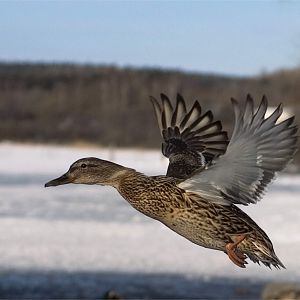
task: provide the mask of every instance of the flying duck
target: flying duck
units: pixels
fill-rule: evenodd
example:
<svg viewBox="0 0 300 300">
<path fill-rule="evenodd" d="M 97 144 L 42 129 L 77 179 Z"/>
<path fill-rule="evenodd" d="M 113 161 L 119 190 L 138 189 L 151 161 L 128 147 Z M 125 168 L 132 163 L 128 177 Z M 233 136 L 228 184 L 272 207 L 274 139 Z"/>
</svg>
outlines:
<svg viewBox="0 0 300 300">
<path fill-rule="evenodd" d="M 272 243 L 266 233 L 243 211 L 237 205 L 246 205 L 260 201 L 267 186 L 273 179 L 276 173 L 282 170 L 293 157 L 297 149 L 297 127 L 294 123 L 294 117 L 278 122 L 283 111 L 281 103 L 268 118 L 264 117 L 268 106 L 266 96 L 262 98 L 258 108 L 254 111 L 254 101 L 249 94 L 244 102 L 232 101 L 235 117 L 235 126 L 229 142 L 227 132 L 222 130 L 221 122 L 213 120 L 213 115 L 210 111 L 203 113 L 197 100 L 189 110 L 182 96 L 178 95 L 174 107 L 166 95 L 161 94 L 161 102 L 151 96 L 152 103 L 163 140 L 162 145 L 162 153 L 170 160 L 166 175 L 156 176 L 148 176 L 133 169 L 108 161 L 92 157 L 80 159 L 73 163 L 64 175 L 45 184 L 46 187 L 72 183 L 77 184 L 95 184 L 112 186 L 137 210 L 149 217 L 159 221 L 180 235 L 200 246 L 225 252 L 233 263 L 240 267 L 245 268 L 247 258 L 256 263 L 261 263 L 269 267 L 286 268 L 275 254 Z"/>
</svg>

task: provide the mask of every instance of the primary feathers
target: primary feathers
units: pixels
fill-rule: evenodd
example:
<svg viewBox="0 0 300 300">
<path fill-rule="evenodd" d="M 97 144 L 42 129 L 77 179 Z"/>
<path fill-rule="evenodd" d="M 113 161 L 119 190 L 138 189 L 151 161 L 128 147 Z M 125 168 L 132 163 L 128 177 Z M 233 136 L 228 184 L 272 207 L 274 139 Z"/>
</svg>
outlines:
<svg viewBox="0 0 300 300">
<path fill-rule="evenodd" d="M 205 172 L 199 172 L 184 182 L 179 185 L 183 188 L 202 194 L 214 201 L 228 202 L 246 205 L 250 203 L 255 203 L 260 200 L 267 185 L 274 177 L 277 172 L 282 170 L 293 157 L 297 149 L 297 127 L 293 124 L 294 116 L 280 123 L 276 123 L 283 111 L 280 104 L 268 118 L 264 118 L 267 108 L 267 100 L 264 96 L 258 108 L 254 113 L 254 105 L 253 100 L 249 94 L 244 107 L 232 98 L 235 115 L 235 124 L 232 136 L 226 152 L 224 155 L 214 161 Z"/>
</svg>

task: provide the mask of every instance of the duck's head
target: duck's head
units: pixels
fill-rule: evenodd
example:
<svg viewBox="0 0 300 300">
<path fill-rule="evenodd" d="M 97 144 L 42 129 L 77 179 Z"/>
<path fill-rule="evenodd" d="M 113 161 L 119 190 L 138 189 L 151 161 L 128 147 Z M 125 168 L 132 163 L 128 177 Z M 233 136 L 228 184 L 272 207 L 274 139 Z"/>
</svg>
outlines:
<svg viewBox="0 0 300 300">
<path fill-rule="evenodd" d="M 81 184 L 91 184 L 110 185 L 114 185 L 114 181 L 118 178 L 118 176 L 126 170 L 126 168 L 111 162 L 92 157 L 77 160 L 77 161 L 72 164 L 67 172 L 61 176 L 46 183 L 44 187 L 56 186 L 70 183 Z"/>
</svg>

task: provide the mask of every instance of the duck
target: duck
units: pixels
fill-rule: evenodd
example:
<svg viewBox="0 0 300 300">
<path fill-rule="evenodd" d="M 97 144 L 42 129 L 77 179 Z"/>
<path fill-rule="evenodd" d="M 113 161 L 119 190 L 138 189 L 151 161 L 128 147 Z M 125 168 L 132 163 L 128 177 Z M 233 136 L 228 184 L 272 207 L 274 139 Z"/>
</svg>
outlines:
<svg viewBox="0 0 300 300">
<path fill-rule="evenodd" d="M 241 268 L 245 268 L 249 258 L 252 262 L 279 269 L 286 268 L 276 255 L 270 238 L 238 205 L 254 204 L 261 200 L 267 186 L 274 178 L 292 159 L 297 150 L 297 128 L 293 116 L 283 121 L 278 121 L 283 112 L 281 103 L 269 117 L 265 117 L 268 106 L 267 98 L 263 96 L 258 108 L 254 110 L 254 101 L 250 94 L 241 102 L 231 98 L 235 119 L 235 123 L 230 140 L 220 121 L 215 121 L 211 111 L 203 112 L 197 100 L 188 111 L 184 98 L 178 93 L 175 106 L 165 94 L 161 94 L 160 101 L 153 97 L 150 97 L 162 138 L 162 153 L 170 160 L 166 175 L 150 176 L 113 162 L 93 157 L 82 158 L 74 162 L 65 174 L 46 183 L 45 187 L 57 186 L 67 184 L 80 184 L 112 186 L 135 209 L 145 215 L 164 224 L 173 231 L 195 244 L 206 248 L 224 252 L 233 263 Z"/>
</svg>

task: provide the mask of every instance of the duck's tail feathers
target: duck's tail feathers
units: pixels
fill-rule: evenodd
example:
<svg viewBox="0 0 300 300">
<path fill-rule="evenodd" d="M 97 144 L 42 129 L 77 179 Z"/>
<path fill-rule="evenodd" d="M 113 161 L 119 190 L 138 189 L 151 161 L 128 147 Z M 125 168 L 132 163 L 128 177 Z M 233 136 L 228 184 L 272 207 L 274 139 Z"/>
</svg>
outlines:
<svg viewBox="0 0 300 300">
<path fill-rule="evenodd" d="M 260 266 L 260 262 L 261 263 L 271 269 L 272 266 L 276 268 L 277 269 L 282 269 L 280 268 L 286 269 L 286 268 L 276 255 L 274 251 L 273 250 L 268 253 L 263 252 L 259 251 L 255 251 L 250 253 L 246 253 L 246 254 L 249 258 L 251 260 L 255 263 L 258 263 Z"/>
</svg>

